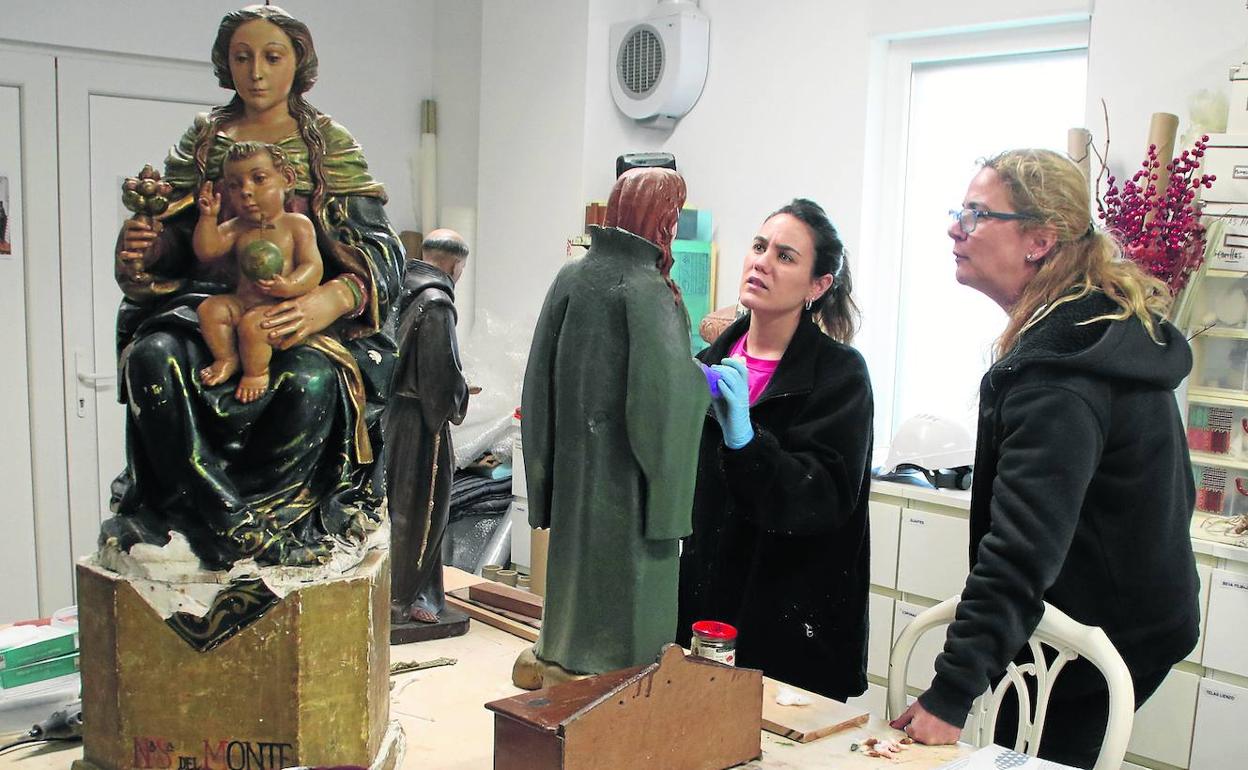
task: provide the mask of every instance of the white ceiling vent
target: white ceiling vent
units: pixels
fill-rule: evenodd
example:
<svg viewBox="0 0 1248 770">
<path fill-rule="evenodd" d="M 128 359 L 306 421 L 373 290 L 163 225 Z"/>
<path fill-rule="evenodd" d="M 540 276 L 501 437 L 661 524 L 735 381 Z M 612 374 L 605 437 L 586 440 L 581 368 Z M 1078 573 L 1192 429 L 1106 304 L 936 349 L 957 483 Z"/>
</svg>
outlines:
<svg viewBox="0 0 1248 770">
<path fill-rule="evenodd" d="M 701 94 L 707 74 L 709 45 L 709 20 L 699 9 L 696 2 L 685 0 L 663 0 L 648 18 L 614 24 L 610 30 L 611 72 L 611 90 L 616 104 L 625 115 L 645 125 L 657 127 L 669 127 L 690 110 Z"/>
</svg>

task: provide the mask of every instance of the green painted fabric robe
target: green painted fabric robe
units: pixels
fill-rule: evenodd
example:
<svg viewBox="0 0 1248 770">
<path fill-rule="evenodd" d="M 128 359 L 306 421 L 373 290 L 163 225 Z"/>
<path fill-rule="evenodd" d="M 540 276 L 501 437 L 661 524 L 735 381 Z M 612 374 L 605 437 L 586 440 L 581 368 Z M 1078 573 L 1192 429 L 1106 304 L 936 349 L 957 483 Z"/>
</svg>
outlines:
<svg viewBox="0 0 1248 770">
<path fill-rule="evenodd" d="M 314 207 L 307 146 L 297 133 L 278 143 L 291 159 L 297 174 L 296 192 L 286 208 L 307 214 L 314 224 L 327 282 L 347 271 L 359 277 L 368 291 L 368 303 L 358 318 L 344 318 L 290 350 L 273 352 L 270 390 L 257 401 L 241 405 L 233 396 L 234 380 L 212 388 L 203 387 L 198 371 L 213 360 L 200 335 L 195 308 L 208 295 L 232 291 L 238 274 L 232 259 L 204 265 L 195 259 L 190 239 L 198 213 L 193 199 L 201 181 L 192 151 L 207 122 L 201 114 L 168 155 L 164 177 L 175 186 L 149 271 L 160 279 L 154 286 L 135 285 L 117 276 L 125 298 L 118 312 L 119 397 L 127 406 L 126 450 L 128 467 L 113 485 L 116 516 L 105 523 L 100 539 L 115 537 L 123 550 L 138 542 L 165 543 L 170 529 L 182 532 L 205 565 L 220 569 L 247 555 L 269 563 L 306 564 L 324 559 L 333 537 L 358 537 L 379 522 L 384 489 L 376 456 L 381 449 L 380 413 L 385 404 L 397 355 L 389 318 L 402 286 L 403 251 L 384 211 L 385 191 L 370 175 L 361 149 L 345 128 L 323 115 L 315 123 L 325 145 L 321 171 L 326 182 L 324 200 Z M 212 137 L 207 159 L 207 178 L 219 179 L 224 155 L 234 141 L 220 132 Z M 221 220 L 234 215 L 223 206 Z"/>
<path fill-rule="evenodd" d="M 692 498 L 701 425 L 710 400 L 706 380 L 689 354 L 688 317 L 657 269 L 658 247 L 624 230 L 598 228 L 587 256 L 562 268 L 548 292 L 533 339 L 522 394 L 522 427 L 531 526 L 550 529 L 545 611 L 536 655 L 578 673 L 598 673 L 651 662 L 676 635 L 679 539 L 690 534 Z"/>
</svg>

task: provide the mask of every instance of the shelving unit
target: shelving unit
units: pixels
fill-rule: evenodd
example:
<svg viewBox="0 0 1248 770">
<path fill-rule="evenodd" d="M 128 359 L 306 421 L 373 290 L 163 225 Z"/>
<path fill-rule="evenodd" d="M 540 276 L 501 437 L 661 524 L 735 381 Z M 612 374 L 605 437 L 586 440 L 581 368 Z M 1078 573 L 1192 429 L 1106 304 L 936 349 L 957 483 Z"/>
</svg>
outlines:
<svg viewBox="0 0 1248 770">
<path fill-rule="evenodd" d="M 1196 511 L 1192 521 L 1192 536 L 1238 547 L 1248 546 L 1248 533 L 1235 531 L 1248 521 L 1248 274 L 1237 270 L 1205 268 L 1189 288 L 1196 296 L 1189 298 L 1191 310 L 1186 326 L 1193 352 L 1193 367 L 1186 396 L 1186 423 L 1197 493 Z"/>
</svg>

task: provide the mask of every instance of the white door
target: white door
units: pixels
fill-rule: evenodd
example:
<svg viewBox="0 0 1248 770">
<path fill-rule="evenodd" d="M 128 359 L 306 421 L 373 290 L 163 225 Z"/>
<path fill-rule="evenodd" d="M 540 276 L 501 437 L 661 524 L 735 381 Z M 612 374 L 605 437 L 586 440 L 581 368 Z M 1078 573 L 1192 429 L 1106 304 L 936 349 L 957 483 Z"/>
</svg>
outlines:
<svg viewBox="0 0 1248 770">
<path fill-rule="evenodd" d="M 55 63 L 50 55 L 0 50 L 0 197 L 5 210 L 5 230 L 0 237 L 0 336 L 4 340 L 0 370 L 0 427 L 4 437 L 0 460 L 0 488 L 3 492 L 0 547 L 0 621 L 29 618 L 71 602 L 72 571 L 66 528 L 67 514 L 60 345 L 61 333 L 58 247 L 56 222 Z"/>
<path fill-rule="evenodd" d="M 162 170 L 166 154 L 195 116 L 232 95 L 218 86 L 209 65 L 58 56 L 58 89 L 62 266 L 65 324 L 64 375 L 68 448 L 71 553 L 76 558 L 95 550 L 100 522 L 108 516 L 109 484 L 124 467 L 124 407 L 117 402 L 115 326 L 117 308 L 122 297 L 113 277 L 113 255 L 117 234 L 128 213 L 120 204 L 121 180 L 137 174 L 145 163 Z"/>
</svg>

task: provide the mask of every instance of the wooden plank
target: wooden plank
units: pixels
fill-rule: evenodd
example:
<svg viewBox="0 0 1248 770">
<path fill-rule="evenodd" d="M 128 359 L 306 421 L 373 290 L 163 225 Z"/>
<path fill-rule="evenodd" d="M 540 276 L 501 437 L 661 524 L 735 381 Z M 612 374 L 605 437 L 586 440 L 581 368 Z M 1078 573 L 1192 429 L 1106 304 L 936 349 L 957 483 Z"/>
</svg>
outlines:
<svg viewBox="0 0 1248 770">
<path fill-rule="evenodd" d="M 539 634 L 538 630 L 466 601 L 457 598 L 452 595 L 447 595 L 446 600 L 448 606 L 452 606 L 479 621 L 531 642 L 536 642 Z"/>
<path fill-rule="evenodd" d="M 483 609 L 539 630 L 541 626 L 541 620 L 529 616 L 492 606 L 470 597 L 469 589 L 465 588 L 445 594 L 461 601 L 470 603 Z"/>
<path fill-rule="evenodd" d="M 763 729 L 799 743 L 806 743 L 840 731 L 866 724 L 870 716 L 869 711 L 863 708 L 852 706 L 797 687 L 764 677 L 763 690 L 762 725 Z M 810 701 L 808 705 L 781 705 L 775 701 L 781 687 L 787 688 Z"/>
<path fill-rule="evenodd" d="M 470 599 L 495 608 L 499 608 L 537 619 L 542 618 L 543 604 L 543 597 L 508 585 L 492 581 L 472 584 L 468 590 Z"/>
<path fill-rule="evenodd" d="M 474 574 L 451 566 L 443 566 L 443 573 L 444 591 L 448 593 L 457 590 L 470 587 L 472 585 L 487 581 L 482 577 Z"/>
</svg>

